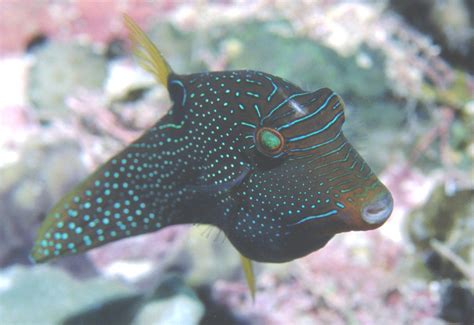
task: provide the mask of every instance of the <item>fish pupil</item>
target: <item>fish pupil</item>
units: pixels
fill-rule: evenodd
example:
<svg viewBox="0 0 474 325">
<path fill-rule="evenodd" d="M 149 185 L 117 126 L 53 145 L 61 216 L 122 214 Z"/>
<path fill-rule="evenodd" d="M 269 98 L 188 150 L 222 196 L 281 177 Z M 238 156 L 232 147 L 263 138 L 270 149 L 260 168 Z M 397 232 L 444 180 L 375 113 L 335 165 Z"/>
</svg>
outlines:
<svg viewBox="0 0 474 325">
<path fill-rule="evenodd" d="M 263 131 L 261 136 L 262 144 L 271 151 L 277 150 L 280 147 L 281 143 L 280 139 L 274 134 L 272 132 L 268 131 Z"/>
<path fill-rule="evenodd" d="M 262 153 L 269 155 L 273 155 L 280 152 L 282 150 L 284 141 L 283 140 L 283 136 L 277 131 L 273 129 L 269 128 L 263 128 L 257 131 L 257 137 L 256 135 L 258 147 Z"/>
</svg>

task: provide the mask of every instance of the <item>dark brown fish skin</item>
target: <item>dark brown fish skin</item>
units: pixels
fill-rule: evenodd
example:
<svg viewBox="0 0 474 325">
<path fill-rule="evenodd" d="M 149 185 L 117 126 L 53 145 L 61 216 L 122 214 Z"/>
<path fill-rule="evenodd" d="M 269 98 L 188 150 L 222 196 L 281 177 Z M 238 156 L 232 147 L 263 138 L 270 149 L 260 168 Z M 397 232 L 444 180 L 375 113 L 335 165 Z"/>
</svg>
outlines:
<svg viewBox="0 0 474 325">
<path fill-rule="evenodd" d="M 211 224 L 221 228 L 241 254 L 251 259 L 264 262 L 285 262 L 308 254 L 324 246 L 336 233 L 353 230 L 367 230 L 376 228 L 383 224 L 390 215 L 393 205 L 391 195 L 343 135 L 344 105 L 338 96 L 327 87 L 310 93 L 280 78 L 262 72 L 243 70 L 181 75 L 171 74 L 168 79 L 168 87 L 173 104 L 168 114 L 142 136 L 105 164 L 54 207 L 41 228 L 32 255 L 35 261 L 44 261 L 54 257 L 82 252 L 115 240 L 158 230 L 170 225 L 189 223 Z M 276 136 L 273 141 L 283 141 L 276 151 L 266 150 L 266 146 L 256 135 L 263 127 L 273 131 Z"/>
</svg>

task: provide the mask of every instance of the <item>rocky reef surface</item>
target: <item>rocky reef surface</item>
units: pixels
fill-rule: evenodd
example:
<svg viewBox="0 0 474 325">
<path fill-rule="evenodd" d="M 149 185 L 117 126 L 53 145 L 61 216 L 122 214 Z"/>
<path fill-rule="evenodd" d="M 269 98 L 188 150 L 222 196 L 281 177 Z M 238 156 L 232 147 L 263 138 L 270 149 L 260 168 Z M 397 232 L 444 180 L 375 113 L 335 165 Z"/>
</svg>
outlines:
<svg viewBox="0 0 474 325">
<path fill-rule="evenodd" d="M 130 1 L 107 1 L 93 7 L 88 1 L 31 3 L 28 7 L 11 2 L 0 2 L 0 201 L 0 323 L 129 324 L 248 324 L 375 323 L 383 318 L 389 323 L 472 323 L 474 251 L 474 181 L 474 81 L 471 68 L 443 54 L 462 50 L 467 38 L 457 38 L 447 45 L 418 31 L 402 8 L 395 8 L 387 2 L 308 1 L 191 2 L 159 1 L 137 3 Z M 292 81 L 308 90 L 329 86 L 344 98 L 347 109 L 346 134 L 394 194 L 396 210 L 385 226 L 373 232 L 340 234 L 322 250 L 287 264 L 256 264 L 257 298 L 252 304 L 240 267 L 238 254 L 218 230 L 205 226 L 181 226 L 116 242 L 80 255 L 63 258 L 44 265 L 32 265 L 28 257 L 37 228 L 51 206 L 98 165 L 150 127 L 170 107 L 166 91 L 136 65 L 130 55 L 120 13 L 127 12 L 145 28 L 178 73 L 245 68 L 267 71 Z M 458 23 L 440 33 L 472 28 L 472 20 L 461 27 Z M 18 24 L 28 18 L 29 24 Z"/>
</svg>

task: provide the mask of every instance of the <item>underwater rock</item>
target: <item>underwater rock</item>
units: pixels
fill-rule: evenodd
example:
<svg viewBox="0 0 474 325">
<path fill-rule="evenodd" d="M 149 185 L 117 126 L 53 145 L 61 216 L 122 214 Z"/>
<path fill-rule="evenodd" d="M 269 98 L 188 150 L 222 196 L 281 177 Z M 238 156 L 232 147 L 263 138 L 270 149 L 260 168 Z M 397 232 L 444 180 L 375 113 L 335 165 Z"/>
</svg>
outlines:
<svg viewBox="0 0 474 325">
<path fill-rule="evenodd" d="M 204 225 L 194 226 L 181 225 L 171 227 L 155 233 L 146 234 L 114 242 L 90 251 L 87 255 L 97 270 L 105 276 L 119 278 L 143 288 L 149 287 L 170 270 L 178 271 L 183 274 L 186 284 L 192 287 L 212 286 L 219 279 L 239 279 L 244 283 L 238 252 L 230 244 L 221 231 L 211 226 Z M 219 267 L 216 268 L 216 261 L 219 261 Z"/>
<path fill-rule="evenodd" d="M 125 46 L 125 42 L 123 39 L 115 37 L 110 40 L 109 39 L 105 53 L 105 57 L 109 60 L 114 60 L 125 56 L 126 54 Z"/>
<path fill-rule="evenodd" d="M 63 319 L 62 325 L 78 325 L 82 324 L 93 325 L 111 324 L 118 325 L 122 324 L 145 325 L 153 324 L 158 325 L 165 325 L 172 324 L 187 325 L 198 324 L 204 313 L 204 307 L 195 294 L 189 287 L 187 287 L 179 277 L 169 274 L 153 292 L 153 287 L 148 287 L 144 293 L 133 293 L 126 295 L 119 295 L 113 296 L 109 299 L 87 305 L 85 307 Z"/>
<path fill-rule="evenodd" d="M 453 121 L 450 130 L 449 139 L 449 143 L 453 151 L 451 155 L 451 159 L 459 169 L 466 171 L 467 178 L 464 180 L 469 183 L 474 179 L 474 169 L 472 168 L 474 163 L 474 138 L 472 135 L 474 131 L 474 99 L 465 105 L 465 106 L 458 116 Z"/>
<path fill-rule="evenodd" d="M 434 41 L 442 47 L 441 55 L 453 64 L 468 69 L 472 74 L 474 71 L 474 62 L 472 58 L 474 55 L 474 35 L 472 31 L 474 27 L 474 2 L 470 0 L 440 0 L 436 1 L 418 0 L 390 0 L 391 6 L 397 11 L 411 24 L 423 32 L 429 34 Z"/>
<path fill-rule="evenodd" d="M 343 128 L 344 133 L 349 140 L 365 159 L 371 168 L 377 173 L 381 172 L 385 167 L 392 163 L 395 155 L 401 152 L 407 153 L 413 142 L 413 138 L 424 132 L 425 128 L 419 127 L 411 132 L 401 134 L 400 129 L 406 127 L 407 113 L 396 104 L 392 102 L 380 99 L 370 101 L 355 103 L 346 102 L 347 121 Z M 381 147 L 381 151 L 373 149 Z"/>
<path fill-rule="evenodd" d="M 164 57 L 169 61 L 169 63 L 178 74 L 182 73 L 186 73 L 190 71 L 197 72 L 208 70 L 202 58 L 195 50 L 199 48 L 205 48 L 205 42 L 203 42 L 208 31 L 204 29 L 198 29 L 192 32 L 187 32 L 179 30 L 171 24 L 167 23 L 160 23 L 153 26 L 147 31 L 147 35 L 149 36 L 153 43 L 157 44 Z"/>
<path fill-rule="evenodd" d="M 42 118 L 47 119 L 57 116 L 63 116 L 67 113 L 65 99 L 79 89 L 83 88 L 88 89 L 100 89 L 107 74 L 107 70 L 106 59 L 92 50 L 91 48 L 82 45 L 50 42 L 41 48 L 36 52 L 36 59 L 29 73 L 28 87 L 27 91 L 30 102 L 37 108 Z"/>
<path fill-rule="evenodd" d="M 129 325 L 133 319 L 137 310 L 141 307 L 144 300 L 142 293 L 128 296 L 115 298 L 99 304 L 96 304 L 78 313 L 63 320 L 62 325 L 81 325 L 85 324 L 90 325 L 112 324 L 117 325 Z"/>
<path fill-rule="evenodd" d="M 147 302 L 139 312 L 132 323 L 134 325 L 150 325 L 148 324 L 161 325 L 174 324 L 187 325 L 198 324 L 204 314 L 204 307 L 194 292 L 190 288 L 186 286 L 180 278 L 176 276 L 170 276 L 159 285 L 152 299 Z"/>
<path fill-rule="evenodd" d="M 281 23 L 248 22 L 229 26 L 220 30 L 218 35 L 214 35 L 214 39 L 211 46 L 216 49 L 221 48 L 224 42 L 233 39 L 240 43 L 241 48 L 240 55 L 230 56 L 229 65 L 231 69 L 251 69 L 265 71 L 270 71 L 275 75 L 291 80 L 305 89 L 315 89 L 326 87 L 333 89 L 346 100 L 361 100 L 366 101 L 383 97 L 388 88 L 388 84 L 384 72 L 384 61 L 381 54 L 365 47 L 360 48 L 357 55 L 347 57 L 343 57 L 333 50 L 310 39 L 293 35 L 289 37 L 273 31 L 279 29 L 284 29 Z"/>
<path fill-rule="evenodd" d="M 88 306 L 97 306 L 108 300 L 120 297 L 125 297 L 134 295 L 133 291 L 118 283 L 102 279 L 97 279 L 81 282 L 77 281 L 58 269 L 45 266 L 40 266 L 33 268 L 27 268 L 15 266 L 0 271 L 0 324 L 58 324 L 65 319 Z"/>
<path fill-rule="evenodd" d="M 130 62 L 123 60 L 119 60 L 117 59 L 109 64 L 109 71 L 104 87 L 105 94 L 110 102 L 117 101 L 134 101 L 142 98 L 145 92 L 156 85 L 156 84 L 152 76 L 130 65 Z"/>
<path fill-rule="evenodd" d="M 2 111 L 2 115 L 6 113 L 8 114 L 6 110 L 11 110 L 17 107 L 24 107 L 27 101 L 25 93 L 26 83 L 30 61 L 24 57 L 2 57 L 0 60 L 0 87 L 1 91 L 0 102 L 0 111 Z M 0 127 L 4 127 L 2 122 L 6 122 L 4 120 L 0 122 Z M 8 125 L 4 126 L 8 128 Z M 0 141 L 1 139 L 1 133 L 0 135 Z"/>
<path fill-rule="evenodd" d="M 433 85 L 427 82 L 423 83 L 422 90 L 422 100 L 425 102 L 435 102 L 441 105 L 447 105 L 462 112 L 473 98 L 474 81 L 474 77 L 460 70 L 454 70 L 451 82 L 445 87 L 441 88 Z"/>
<path fill-rule="evenodd" d="M 0 267 L 15 263 L 29 264 L 28 256 L 37 227 L 49 208 L 81 179 L 87 175 L 87 171 L 80 159 L 80 148 L 72 142 L 65 141 L 53 144 L 31 143 L 25 146 L 18 162 L 0 169 L 0 225 Z"/>
<path fill-rule="evenodd" d="M 472 273 L 474 250 L 472 243 L 474 236 L 474 223 L 472 218 L 474 210 L 474 190 L 470 189 L 456 191 L 448 194 L 445 187 L 441 185 L 434 189 L 428 201 L 421 207 L 413 211 L 408 217 L 406 224 L 406 228 L 409 238 L 414 245 L 418 253 L 424 257 L 425 265 L 437 279 L 446 278 L 453 280 L 461 280 Z M 446 251 L 457 257 L 449 259 L 447 254 L 442 255 Z M 456 263 L 457 259 L 461 260 L 460 264 Z"/>
<path fill-rule="evenodd" d="M 244 282 L 219 281 L 213 286 L 211 295 L 199 290 L 201 299 L 209 310 L 216 310 L 214 317 L 218 318 L 218 324 L 378 324 L 380 319 L 389 320 L 389 324 L 444 324 L 436 318 L 437 296 L 434 292 L 411 278 L 411 274 L 407 275 L 402 269 L 406 259 L 404 248 L 374 231 L 361 236 L 355 232 L 335 237 L 324 249 L 292 262 L 281 265 L 265 264 L 258 276 L 256 301 L 253 305 Z M 213 319 L 211 314 L 208 319 L 210 324 Z M 224 318 L 235 321 L 220 321 Z"/>
<path fill-rule="evenodd" d="M 28 53 L 33 53 L 37 50 L 44 46 L 49 40 L 47 35 L 42 33 L 39 33 L 32 35 L 29 39 L 25 47 L 25 52 Z"/>
<path fill-rule="evenodd" d="M 200 324 L 224 324 L 243 325 L 262 324 L 260 317 L 256 317 L 250 313 L 246 313 L 242 315 L 235 314 L 234 305 L 225 305 L 226 301 L 223 299 L 218 299 L 213 292 L 213 288 L 205 286 L 197 288 L 197 293 L 205 306 L 205 312 Z M 243 293 L 239 296 L 243 297 Z"/>
<path fill-rule="evenodd" d="M 440 317 L 448 322 L 453 323 L 466 325 L 470 325 L 474 323 L 474 295 L 470 289 L 451 282 L 444 284 L 442 291 L 442 293 Z"/>
<path fill-rule="evenodd" d="M 181 225 L 168 228 L 161 231 L 128 238 L 108 244 L 93 250 L 88 253 L 89 258 L 99 272 L 108 277 L 116 277 L 144 288 L 153 287 L 157 280 L 169 269 L 184 269 L 181 264 L 187 264 L 187 260 L 183 256 L 183 248 L 188 235 L 188 225 Z"/>
<path fill-rule="evenodd" d="M 306 89 L 317 89 L 323 87 L 328 87 L 335 90 L 344 98 L 352 98 L 365 100 L 383 97 L 389 86 L 384 71 L 384 58 L 380 53 L 363 45 L 355 55 L 343 57 L 333 50 L 308 38 L 283 34 L 291 32 L 291 27 L 283 21 L 264 22 L 254 21 L 242 21 L 237 23 L 210 28 L 200 28 L 190 31 L 182 31 L 167 23 L 161 23 L 152 27 L 147 33 L 152 41 L 156 43 L 177 73 L 189 71 L 199 72 L 207 69 L 214 70 L 217 66 L 220 70 L 229 69 L 249 69 L 261 71 L 266 71 L 292 81 Z"/>
</svg>

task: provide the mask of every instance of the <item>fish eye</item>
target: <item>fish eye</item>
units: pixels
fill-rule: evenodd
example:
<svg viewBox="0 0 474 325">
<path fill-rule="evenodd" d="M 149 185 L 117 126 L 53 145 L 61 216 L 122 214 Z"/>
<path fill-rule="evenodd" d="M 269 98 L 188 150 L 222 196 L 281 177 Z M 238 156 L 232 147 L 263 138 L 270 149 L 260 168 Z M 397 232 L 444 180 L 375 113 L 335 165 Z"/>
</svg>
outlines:
<svg viewBox="0 0 474 325">
<path fill-rule="evenodd" d="M 257 131 L 255 136 L 257 149 L 264 155 L 272 157 L 281 152 L 284 146 L 284 138 L 282 134 L 275 129 L 266 127 L 262 127 Z"/>
</svg>

